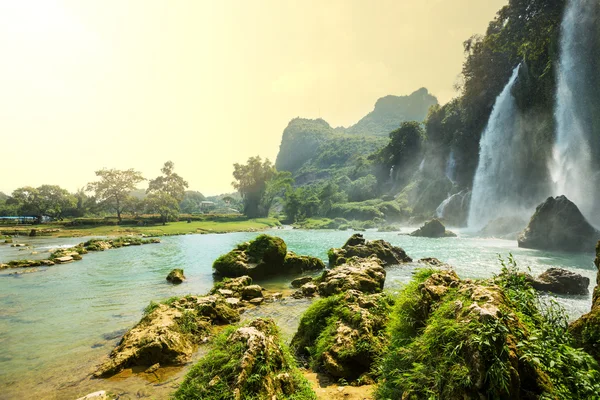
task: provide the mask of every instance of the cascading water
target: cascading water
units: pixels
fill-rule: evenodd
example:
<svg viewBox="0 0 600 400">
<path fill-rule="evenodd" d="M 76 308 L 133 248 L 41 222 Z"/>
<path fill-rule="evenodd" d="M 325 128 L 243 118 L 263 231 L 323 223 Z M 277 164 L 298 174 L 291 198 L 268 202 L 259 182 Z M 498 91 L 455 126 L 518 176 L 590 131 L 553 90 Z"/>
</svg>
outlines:
<svg viewBox="0 0 600 400">
<path fill-rule="evenodd" d="M 469 211 L 468 224 L 469 229 L 479 229 L 483 227 L 491 220 L 503 216 L 525 213 L 524 199 L 522 199 L 519 192 L 524 183 L 523 174 L 519 167 L 519 151 L 522 146 L 523 138 L 520 127 L 520 118 L 515 99 L 511 92 L 517 80 L 520 64 L 514 70 L 508 83 L 496 100 L 486 128 L 481 137 L 479 161 L 475 176 Z"/>
<path fill-rule="evenodd" d="M 590 143 L 592 128 L 593 113 L 589 99 L 592 91 L 598 91 L 597 87 L 590 85 L 591 74 L 597 74 L 586 60 L 590 49 L 594 26 L 597 22 L 595 17 L 600 8 L 598 1 L 586 0 L 570 0 L 567 6 L 561 27 L 560 58 L 558 73 L 555 116 L 557 127 L 556 139 L 549 168 L 554 185 L 554 195 L 564 195 L 576 204 L 587 218 L 597 219 L 598 213 L 594 206 L 594 192 L 596 184 L 593 179 L 594 173 Z"/>
</svg>

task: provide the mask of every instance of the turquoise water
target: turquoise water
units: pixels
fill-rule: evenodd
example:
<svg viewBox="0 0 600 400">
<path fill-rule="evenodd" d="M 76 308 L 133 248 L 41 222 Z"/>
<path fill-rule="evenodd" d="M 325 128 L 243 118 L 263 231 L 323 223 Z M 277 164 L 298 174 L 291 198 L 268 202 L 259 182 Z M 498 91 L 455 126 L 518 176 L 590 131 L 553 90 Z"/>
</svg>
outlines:
<svg viewBox="0 0 600 400">
<path fill-rule="evenodd" d="M 187 294 L 203 294 L 213 285 L 211 266 L 214 259 L 239 243 L 254 238 L 259 233 L 233 233 L 220 235 L 189 235 L 164 238 L 160 244 L 130 247 L 85 255 L 83 261 L 46 268 L 30 274 L 9 275 L 13 270 L 0 273 L 0 399 L 42 398 L 59 399 L 73 399 L 96 390 L 118 390 L 135 398 L 140 390 L 156 398 L 166 398 L 183 372 L 174 373 L 171 384 L 151 382 L 135 377 L 118 380 L 90 380 L 89 375 L 103 358 L 110 352 L 124 331 L 140 319 L 143 309 L 150 301 Z M 519 249 L 515 241 L 472 238 L 460 233 L 458 238 L 431 239 L 411 237 L 394 232 L 365 232 L 365 237 L 372 239 L 380 238 L 402 247 L 412 258 L 435 257 L 454 266 L 461 277 L 479 278 L 488 277 L 499 271 L 498 255 L 514 254 L 520 266 L 530 267 L 533 274 L 538 274 L 551 266 L 564 267 L 587 276 L 594 282 L 596 269 L 593 263 L 593 254 L 575 254 Z M 342 246 L 352 232 L 328 231 L 304 231 L 281 229 L 268 232 L 282 237 L 293 251 L 326 259 L 328 248 Z M 302 311 L 309 305 L 308 301 L 287 300 L 253 310 L 245 318 L 267 314 L 277 319 L 286 338 L 291 337 Z M 587 296 L 568 296 L 557 298 L 566 308 L 572 319 L 590 310 L 591 294 Z M 417 264 L 389 267 L 386 288 L 393 290 L 408 281 Z M 164 279 L 172 268 L 183 268 L 188 279 L 183 285 L 171 286 Z M 41 239 L 31 244 L 37 248 L 79 243 L 81 239 Z M 286 289 L 289 278 L 260 283 L 271 289 Z M 0 262 L 15 258 L 15 250 L 3 245 L 0 249 Z"/>
</svg>

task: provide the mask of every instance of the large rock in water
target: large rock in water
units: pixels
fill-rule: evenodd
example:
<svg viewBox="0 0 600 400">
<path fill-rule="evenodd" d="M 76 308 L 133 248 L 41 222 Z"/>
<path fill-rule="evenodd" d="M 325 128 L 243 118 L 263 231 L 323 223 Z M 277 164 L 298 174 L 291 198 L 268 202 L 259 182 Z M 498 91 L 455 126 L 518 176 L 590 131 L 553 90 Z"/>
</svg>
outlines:
<svg viewBox="0 0 600 400">
<path fill-rule="evenodd" d="M 202 399 L 292 399 L 307 400 L 316 398 L 309 384 L 302 376 L 293 358 L 281 342 L 276 324 L 270 319 L 259 318 L 231 332 L 227 332 L 215 342 L 210 352 L 192 368 L 173 396 L 175 400 Z"/>
<path fill-rule="evenodd" d="M 198 343 L 206 339 L 210 334 L 211 324 L 229 324 L 239 320 L 239 313 L 218 296 L 186 296 L 176 301 L 165 304 L 157 304 L 142 318 L 140 322 L 126 333 L 117 346 L 111 353 L 108 360 L 99 367 L 94 376 L 99 377 L 105 377 L 113 375 L 128 367 L 141 366 L 151 366 L 157 363 L 164 365 L 180 365 L 189 361 Z"/>
<path fill-rule="evenodd" d="M 596 286 L 593 293 L 592 303 L 592 307 L 590 312 L 584 315 L 570 325 L 569 329 L 581 347 L 589 353 L 600 363 L 600 242 L 597 243 L 596 250 L 596 257 L 594 262 L 598 270 L 596 281 Z"/>
<path fill-rule="evenodd" d="M 334 295 L 349 290 L 355 290 L 366 293 L 373 293 L 380 292 L 384 286 L 386 273 L 383 267 L 380 265 L 381 261 L 377 258 L 364 259 L 355 257 L 349 260 L 344 264 L 323 272 L 323 274 L 319 279 L 318 290 L 318 294 L 324 297 Z"/>
<path fill-rule="evenodd" d="M 183 269 L 173 269 L 168 275 L 166 278 L 167 281 L 172 283 L 175 284 L 179 284 L 186 280 Z"/>
<path fill-rule="evenodd" d="M 413 261 L 402 248 L 394 246 L 387 242 L 382 240 L 375 240 L 369 241 L 365 239 L 362 234 L 354 234 L 348 240 L 341 249 L 330 249 L 328 253 L 330 267 L 344 264 L 349 259 L 353 257 L 364 258 L 368 258 L 374 256 L 381 260 L 383 265 L 388 265 L 399 264 Z"/>
<path fill-rule="evenodd" d="M 519 247 L 549 250 L 576 251 L 593 251 L 595 245 L 600 237 L 600 233 L 589 223 L 581 213 L 577 206 L 564 196 L 559 196 L 555 198 L 550 197 L 537 207 L 526 229 L 519 235 L 518 242 Z"/>
<path fill-rule="evenodd" d="M 320 259 L 309 256 L 299 256 L 291 252 L 287 253 L 287 247 L 284 241 L 280 238 L 262 234 L 252 241 L 240 244 L 233 250 L 226 254 L 221 256 L 214 262 L 213 267 L 215 274 L 224 277 L 238 277 L 246 275 L 255 278 L 261 278 L 285 274 L 294 274 L 316 269 L 324 269 L 324 264 Z"/>
<path fill-rule="evenodd" d="M 343 378 L 349 381 L 353 381 L 372 372 L 374 361 L 380 358 L 385 349 L 386 339 L 385 331 L 393 301 L 387 294 L 365 294 L 354 290 L 350 290 L 344 293 L 328 299 L 322 299 L 312 305 L 303 315 L 297 331 L 292 340 L 291 347 L 299 356 L 309 357 L 312 368 L 316 370 L 324 370 L 330 375 L 338 379 Z"/>
<path fill-rule="evenodd" d="M 412 236 L 421 237 L 437 238 L 446 237 L 453 237 L 457 236 L 453 232 L 446 230 L 444 224 L 436 218 L 435 218 L 425 223 L 425 224 L 417 230 L 412 232 L 410 235 Z"/>
<path fill-rule="evenodd" d="M 549 292 L 560 294 L 581 295 L 589 294 L 588 287 L 590 282 L 589 278 L 562 268 L 550 268 L 536 278 L 527 275 L 527 279 L 533 288 L 540 291 Z"/>
</svg>

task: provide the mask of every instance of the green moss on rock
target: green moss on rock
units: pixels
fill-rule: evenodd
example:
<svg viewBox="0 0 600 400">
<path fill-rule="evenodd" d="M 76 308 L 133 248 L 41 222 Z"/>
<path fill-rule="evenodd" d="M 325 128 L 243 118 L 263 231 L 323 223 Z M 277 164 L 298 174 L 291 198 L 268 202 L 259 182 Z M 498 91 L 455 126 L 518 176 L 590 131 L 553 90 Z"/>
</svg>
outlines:
<svg viewBox="0 0 600 400">
<path fill-rule="evenodd" d="M 343 264 L 349 259 L 353 257 L 364 258 L 368 258 L 374 256 L 381 260 L 383 265 L 390 265 L 399 264 L 413 261 L 401 247 L 393 246 L 388 242 L 381 240 L 365 240 L 362 234 L 354 234 L 348 240 L 341 249 L 332 248 L 328 252 L 329 263 L 331 267 Z"/>
<path fill-rule="evenodd" d="M 348 381 L 355 381 L 375 374 L 372 367 L 375 360 L 383 355 L 387 340 L 385 329 L 392 303 L 391 298 L 386 294 L 365 294 L 354 290 L 350 290 L 345 293 L 319 300 L 312 305 L 303 315 L 297 332 L 292 341 L 292 346 L 298 355 L 308 358 L 313 369 L 318 371 L 322 371 L 336 378 L 342 378 Z"/>
<path fill-rule="evenodd" d="M 324 265 L 320 259 L 309 256 L 301 256 L 291 252 L 287 252 L 287 247 L 284 241 L 280 238 L 262 234 L 252 241 L 237 245 L 235 249 L 217 258 L 213 264 L 213 268 L 216 275 L 224 277 L 238 277 L 247 275 L 253 278 L 261 278 L 284 274 L 297 274 L 309 271 L 323 269 Z"/>
<path fill-rule="evenodd" d="M 402 292 L 393 311 L 390 327 L 390 344 L 381 362 L 382 379 L 376 394 L 376 399 L 472 399 L 479 398 L 502 399 L 593 399 L 600 391 L 600 376 L 597 363 L 588 354 L 575 348 L 574 343 L 566 328 L 565 314 L 553 305 L 540 312 L 537 294 L 516 270 L 516 264 L 511 260 L 498 278 L 485 281 L 460 280 L 453 271 L 424 270 L 416 275 L 414 279 Z"/>
<path fill-rule="evenodd" d="M 215 339 L 211 351 L 190 370 L 182 384 L 173 396 L 174 399 L 233 400 L 244 399 L 315 400 L 316 396 L 309 384 L 297 368 L 295 361 L 281 341 L 276 325 L 272 320 L 259 318 L 240 328 L 230 328 Z"/>
</svg>

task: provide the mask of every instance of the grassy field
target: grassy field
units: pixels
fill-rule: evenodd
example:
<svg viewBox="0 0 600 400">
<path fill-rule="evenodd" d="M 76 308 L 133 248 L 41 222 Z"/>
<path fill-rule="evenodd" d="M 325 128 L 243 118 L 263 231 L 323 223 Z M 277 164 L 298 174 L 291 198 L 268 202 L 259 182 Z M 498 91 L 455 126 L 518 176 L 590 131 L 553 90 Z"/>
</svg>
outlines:
<svg viewBox="0 0 600 400">
<path fill-rule="evenodd" d="M 40 231 L 45 231 L 42 236 L 63 237 L 104 236 L 121 236 L 131 234 L 143 234 L 151 236 L 214 233 L 222 233 L 248 231 L 257 231 L 280 225 L 279 221 L 274 218 L 259 218 L 255 219 L 232 221 L 193 221 L 189 223 L 185 221 L 173 222 L 163 226 L 159 224 L 146 226 L 124 225 L 112 225 L 80 226 L 72 227 L 56 224 L 46 224 L 35 226 L 0 226 L 0 231 L 3 234 L 13 234 L 17 233 L 27 235 L 34 228 Z"/>
</svg>

